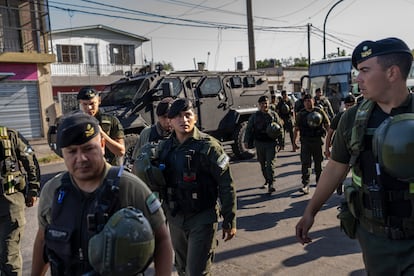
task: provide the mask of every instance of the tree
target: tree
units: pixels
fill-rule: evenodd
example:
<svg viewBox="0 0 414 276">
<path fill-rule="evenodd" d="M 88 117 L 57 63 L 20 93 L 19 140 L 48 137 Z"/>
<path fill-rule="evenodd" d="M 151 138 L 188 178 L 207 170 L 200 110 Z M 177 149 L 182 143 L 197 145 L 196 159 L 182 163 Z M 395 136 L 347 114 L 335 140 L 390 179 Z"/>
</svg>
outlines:
<svg viewBox="0 0 414 276">
<path fill-rule="evenodd" d="M 273 68 L 281 65 L 281 64 L 280 60 L 276 59 L 267 59 L 263 60 L 260 60 L 256 61 L 256 67 L 259 68 Z"/>
</svg>

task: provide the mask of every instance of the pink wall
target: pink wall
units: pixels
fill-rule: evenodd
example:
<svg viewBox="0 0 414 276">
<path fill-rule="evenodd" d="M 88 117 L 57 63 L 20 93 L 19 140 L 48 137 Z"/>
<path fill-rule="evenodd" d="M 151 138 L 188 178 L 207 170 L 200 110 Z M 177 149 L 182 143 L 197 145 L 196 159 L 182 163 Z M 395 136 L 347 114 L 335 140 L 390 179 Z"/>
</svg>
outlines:
<svg viewBox="0 0 414 276">
<path fill-rule="evenodd" d="M 22 63 L 0 63 L 0 72 L 7 73 L 11 72 L 15 73 L 15 76 L 9 78 L 8 80 L 38 80 L 37 69 L 37 64 L 31 64 L 33 63 L 28 64 Z"/>
</svg>

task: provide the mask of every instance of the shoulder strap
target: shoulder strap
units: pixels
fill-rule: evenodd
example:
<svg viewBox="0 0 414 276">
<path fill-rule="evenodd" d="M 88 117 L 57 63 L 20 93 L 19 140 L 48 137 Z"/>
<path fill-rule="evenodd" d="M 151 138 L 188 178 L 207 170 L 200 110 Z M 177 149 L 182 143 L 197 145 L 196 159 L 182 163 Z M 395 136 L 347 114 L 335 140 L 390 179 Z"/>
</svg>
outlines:
<svg viewBox="0 0 414 276">
<path fill-rule="evenodd" d="M 365 134 L 368 134 L 374 131 L 367 128 L 369 118 L 372 111 L 375 105 L 373 101 L 365 99 L 360 103 L 356 112 L 354 123 L 351 134 L 350 148 L 351 150 L 351 157 L 350 164 L 353 165 L 355 164 L 358 158 L 359 154 L 363 149 L 364 145 L 363 144 Z"/>
<path fill-rule="evenodd" d="M 157 142 L 155 141 L 159 140 L 159 136 L 157 132 L 156 125 L 155 123 L 154 125 L 152 125 L 150 129 L 150 133 L 148 142 Z"/>
</svg>

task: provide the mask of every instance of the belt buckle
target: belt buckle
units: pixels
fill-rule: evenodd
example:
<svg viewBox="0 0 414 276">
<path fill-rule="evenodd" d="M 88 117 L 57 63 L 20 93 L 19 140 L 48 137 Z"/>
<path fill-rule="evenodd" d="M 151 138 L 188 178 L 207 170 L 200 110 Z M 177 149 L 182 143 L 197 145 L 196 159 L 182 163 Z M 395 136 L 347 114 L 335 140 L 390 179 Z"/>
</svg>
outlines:
<svg viewBox="0 0 414 276">
<path fill-rule="evenodd" d="M 393 227 L 385 227 L 385 230 L 386 234 L 390 239 L 395 240 L 401 240 L 405 238 L 405 234 L 404 233 L 401 229 Z"/>
</svg>

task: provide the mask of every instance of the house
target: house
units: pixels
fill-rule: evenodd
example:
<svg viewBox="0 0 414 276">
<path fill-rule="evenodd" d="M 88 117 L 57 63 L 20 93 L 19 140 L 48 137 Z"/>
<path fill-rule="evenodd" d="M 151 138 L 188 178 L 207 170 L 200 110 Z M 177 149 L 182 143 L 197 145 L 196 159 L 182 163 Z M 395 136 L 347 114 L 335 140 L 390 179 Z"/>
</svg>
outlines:
<svg viewBox="0 0 414 276">
<path fill-rule="evenodd" d="M 53 97 L 58 103 L 63 113 L 73 109 L 77 108 L 76 93 L 84 86 L 91 86 L 99 91 L 103 90 L 105 86 L 121 78 L 127 71 L 136 72 L 143 68 L 145 63 L 145 58 L 142 49 L 142 44 L 150 40 L 147 38 L 103 25 L 93 25 L 66 29 L 54 30 L 52 32 L 51 47 L 56 54 L 57 58 L 56 62 L 51 65 Z"/>
<path fill-rule="evenodd" d="M 0 1 L 0 8 L 0 121 L 0 125 L 16 129 L 28 139 L 45 137 L 47 132 L 46 109 L 49 105 L 53 104 L 52 91 L 50 80 L 50 64 L 55 61 L 55 56 L 49 52 L 49 40 L 50 36 L 49 15 L 47 7 L 47 0 L 31 1 Z"/>
<path fill-rule="evenodd" d="M 289 92 L 297 92 L 302 91 L 302 88 L 307 88 L 307 78 L 304 78 L 304 76 L 308 75 L 308 67 L 273 67 L 271 68 L 261 68 L 260 71 L 264 71 L 266 74 L 268 79 L 269 87 L 274 90 L 285 90 Z M 302 84 L 302 78 L 304 82 Z"/>
</svg>

